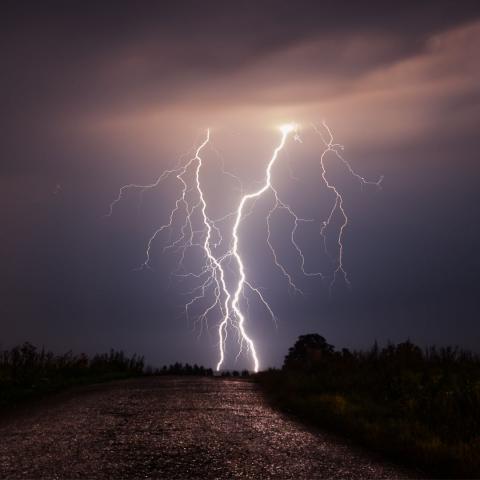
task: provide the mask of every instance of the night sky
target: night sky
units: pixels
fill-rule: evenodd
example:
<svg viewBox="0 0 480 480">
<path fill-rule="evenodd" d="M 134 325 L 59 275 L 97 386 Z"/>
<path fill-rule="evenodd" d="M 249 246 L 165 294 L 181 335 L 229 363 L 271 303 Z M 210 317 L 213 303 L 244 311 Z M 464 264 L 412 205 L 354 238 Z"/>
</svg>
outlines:
<svg viewBox="0 0 480 480">
<path fill-rule="evenodd" d="M 480 113 L 480 5 L 478 1 L 387 2 L 253 1 L 106 2 L 70 1 L 2 2 L 0 17 L 1 78 L 0 181 L 1 348 L 28 340 L 60 352 L 71 349 L 91 353 L 115 347 L 143 354 L 154 366 L 179 360 L 213 366 L 217 359 L 215 317 L 203 333 L 182 315 L 185 286 L 170 277 L 176 255 L 161 255 L 161 241 L 156 249 L 151 270 L 135 271 L 144 258 L 146 243 L 155 226 L 165 222 L 175 199 L 175 181 L 145 196 L 141 208 L 134 193 L 126 196 L 110 218 L 104 216 L 122 184 L 152 182 L 203 137 L 206 127 L 212 128 L 212 141 L 230 171 L 241 177 L 248 191 L 257 186 L 279 137 L 277 125 L 291 121 L 300 123 L 302 143 L 289 142 L 274 179 L 286 198 L 303 215 L 317 220 L 299 235 L 309 266 L 328 269 L 318 230 L 333 200 L 321 185 L 319 165 L 322 143 L 308 125 L 326 120 L 355 170 L 372 181 L 384 174 L 383 189 L 362 188 L 332 163 L 332 174 L 344 193 L 349 222 L 344 238 L 344 263 L 352 284 L 350 291 L 340 282 L 329 297 L 328 282 L 297 277 L 306 295 L 293 295 L 272 263 L 265 242 L 264 203 L 246 224 L 243 249 L 250 274 L 263 289 L 278 317 L 277 326 L 253 303 L 247 325 L 257 344 L 262 367 L 278 365 L 299 334 L 318 332 L 337 347 L 365 348 L 374 343 L 410 339 L 420 344 L 454 344 L 480 352 L 479 297 L 480 238 L 479 137 Z M 229 212 L 238 197 L 232 184 L 219 182 L 214 171 L 220 157 L 210 149 L 205 179 L 214 217 Z M 298 262 L 288 246 L 288 220 L 279 218 L 272 236 L 287 265 L 298 274 Z M 248 357 L 235 362 L 232 347 L 226 367 L 249 367 Z"/>
</svg>

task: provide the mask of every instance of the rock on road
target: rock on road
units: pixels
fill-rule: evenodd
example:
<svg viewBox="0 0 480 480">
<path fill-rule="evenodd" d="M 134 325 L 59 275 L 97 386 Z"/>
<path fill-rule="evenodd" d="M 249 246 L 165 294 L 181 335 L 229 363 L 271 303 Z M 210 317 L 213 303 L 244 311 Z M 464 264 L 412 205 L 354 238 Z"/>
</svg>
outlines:
<svg viewBox="0 0 480 480">
<path fill-rule="evenodd" d="M 104 384 L 75 393 L 62 394 L 0 421 L 0 478 L 69 478 L 108 479 L 120 478 L 211 479 L 217 478 L 286 479 L 341 478 L 407 478 L 409 473 L 345 443 L 333 436 L 307 428 L 271 408 L 264 399 L 256 384 L 246 381 L 211 378 L 151 377 Z"/>
</svg>

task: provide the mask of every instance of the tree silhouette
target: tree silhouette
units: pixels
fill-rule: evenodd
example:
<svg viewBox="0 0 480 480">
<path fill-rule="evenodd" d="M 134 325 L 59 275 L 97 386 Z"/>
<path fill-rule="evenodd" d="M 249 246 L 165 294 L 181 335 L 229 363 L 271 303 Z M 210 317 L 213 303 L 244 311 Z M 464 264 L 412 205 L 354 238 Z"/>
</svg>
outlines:
<svg viewBox="0 0 480 480">
<path fill-rule="evenodd" d="M 306 369 L 310 368 L 327 358 L 332 356 L 334 352 L 334 347 L 328 343 L 324 337 L 318 334 L 307 334 L 299 337 L 294 346 L 290 348 L 284 362 L 284 368 L 291 369 L 299 368 Z"/>
</svg>

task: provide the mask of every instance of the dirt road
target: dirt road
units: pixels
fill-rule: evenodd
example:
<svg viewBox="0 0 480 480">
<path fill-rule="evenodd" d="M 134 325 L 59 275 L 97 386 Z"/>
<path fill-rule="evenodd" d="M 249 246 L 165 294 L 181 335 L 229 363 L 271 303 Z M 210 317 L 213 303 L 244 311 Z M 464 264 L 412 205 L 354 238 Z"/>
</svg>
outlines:
<svg viewBox="0 0 480 480">
<path fill-rule="evenodd" d="M 344 443 L 327 434 L 310 430 L 270 408 L 255 385 L 249 382 L 206 378 L 184 378 L 160 377 L 131 380 L 98 386 L 75 394 L 65 394 L 0 421 L 0 478 L 78 478 L 101 479 L 138 478 L 182 479 L 245 478 L 257 479 L 370 478 L 408 478 L 408 473 Z"/>
</svg>

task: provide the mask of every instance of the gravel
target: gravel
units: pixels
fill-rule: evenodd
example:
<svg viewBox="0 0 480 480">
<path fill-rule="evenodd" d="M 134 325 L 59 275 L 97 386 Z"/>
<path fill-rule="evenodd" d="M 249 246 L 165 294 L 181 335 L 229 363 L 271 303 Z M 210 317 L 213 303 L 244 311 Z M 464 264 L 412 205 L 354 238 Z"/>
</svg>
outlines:
<svg viewBox="0 0 480 480">
<path fill-rule="evenodd" d="M 267 403 L 256 385 L 250 381 L 214 378 L 176 377 L 150 377 L 106 384 L 51 397 L 0 420 L 0 478 L 98 479 L 129 478 L 198 479 L 219 479 L 242 478 L 250 479 L 379 478 L 412 478 L 412 473 L 389 463 L 329 434 L 306 427 L 272 409 Z"/>
</svg>

